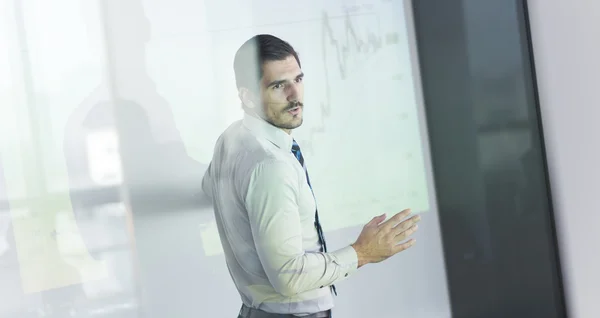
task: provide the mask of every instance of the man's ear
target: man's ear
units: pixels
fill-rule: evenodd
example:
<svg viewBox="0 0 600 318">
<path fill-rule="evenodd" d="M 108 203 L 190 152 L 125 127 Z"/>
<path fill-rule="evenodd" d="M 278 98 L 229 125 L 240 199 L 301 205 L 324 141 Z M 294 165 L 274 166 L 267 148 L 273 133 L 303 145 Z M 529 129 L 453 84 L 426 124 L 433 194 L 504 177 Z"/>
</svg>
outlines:
<svg viewBox="0 0 600 318">
<path fill-rule="evenodd" d="M 240 87 L 238 91 L 238 95 L 241 101 L 244 105 L 246 107 L 250 109 L 254 109 L 256 108 L 256 104 L 254 101 L 255 99 L 253 94 L 248 89 L 244 87 Z"/>
</svg>

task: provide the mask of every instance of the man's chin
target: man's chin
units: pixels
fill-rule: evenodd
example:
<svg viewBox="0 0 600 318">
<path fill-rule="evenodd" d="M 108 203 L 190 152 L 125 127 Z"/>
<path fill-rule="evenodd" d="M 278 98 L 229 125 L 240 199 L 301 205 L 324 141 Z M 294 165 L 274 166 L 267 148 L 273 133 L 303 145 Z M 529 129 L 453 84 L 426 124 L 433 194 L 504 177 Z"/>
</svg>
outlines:
<svg viewBox="0 0 600 318">
<path fill-rule="evenodd" d="M 304 119 L 300 118 L 299 119 L 295 119 L 294 121 L 287 123 L 278 125 L 274 125 L 278 127 L 278 128 L 291 130 L 294 129 L 299 128 L 302 124 Z"/>
<path fill-rule="evenodd" d="M 290 129 L 295 129 L 300 127 L 301 126 L 303 122 L 303 118 L 301 116 L 299 119 L 295 119 L 298 121 L 292 125 L 294 126 L 294 127 Z"/>
</svg>

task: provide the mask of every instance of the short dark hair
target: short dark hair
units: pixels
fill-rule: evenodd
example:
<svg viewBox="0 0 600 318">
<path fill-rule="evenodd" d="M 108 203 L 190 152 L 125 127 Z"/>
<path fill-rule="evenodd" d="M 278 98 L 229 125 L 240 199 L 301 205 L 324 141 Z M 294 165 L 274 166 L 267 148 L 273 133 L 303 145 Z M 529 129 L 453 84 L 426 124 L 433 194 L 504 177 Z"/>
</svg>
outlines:
<svg viewBox="0 0 600 318">
<path fill-rule="evenodd" d="M 244 87 L 251 89 L 258 89 L 260 81 L 263 75 L 263 71 L 262 67 L 265 62 L 274 61 L 279 61 L 284 60 L 290 56 L 295 58 L 299 66 L 301 66 L 298 54 L 289 43 L 275 36 L 267 34 L 259 34 L 249 39 L 243 43 L 236 53 L 234 60 L 234 69 L 237 88 Z"/>
</svg>

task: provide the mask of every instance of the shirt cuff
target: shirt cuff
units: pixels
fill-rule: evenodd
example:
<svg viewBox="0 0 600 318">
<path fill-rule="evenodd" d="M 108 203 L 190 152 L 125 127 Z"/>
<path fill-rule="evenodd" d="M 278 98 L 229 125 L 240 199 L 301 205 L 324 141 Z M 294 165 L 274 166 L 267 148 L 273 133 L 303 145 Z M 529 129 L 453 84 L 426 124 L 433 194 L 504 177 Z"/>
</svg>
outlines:
<svg viewBox="0 0 600 318">
<path fill-rule="evenodd" d="M 358 267 L 358 256 L 355 250 L 352 246 L 347 246 L 332 253 L 335 255 L 335 261 L 341 268 L 344 272 L 344 276 L 346 277 L 353 272 L 357 271 Z"/>
</svg>

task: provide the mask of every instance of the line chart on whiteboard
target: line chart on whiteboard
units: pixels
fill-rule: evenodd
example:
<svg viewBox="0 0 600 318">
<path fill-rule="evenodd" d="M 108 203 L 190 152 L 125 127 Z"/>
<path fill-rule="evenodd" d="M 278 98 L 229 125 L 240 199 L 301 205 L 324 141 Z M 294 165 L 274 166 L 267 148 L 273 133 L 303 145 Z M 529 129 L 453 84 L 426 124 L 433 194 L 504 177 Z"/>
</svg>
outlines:
<svg viewBox="0 0 600 318">
<path fill-rule="evenodd" d="M 344 81 L 351 77 L 354 71 L 361 70 L 384 46 L 395 45 L 399 43 L 399 32 L 382 33 L 381 24 L 377 13 L 352 14 L 348 13 L 343 16 L 332 18 L 327 12 L 323 12 L 321 20 L 321 42 L 323 74 L 325 89 L 324 95 L 319 104 L 320 115 L 317 124 L 310 128 L 306 140 L 303 140 L 303 147 L 308 154 L 313 151 L 312 142 L 318 134 L 324 132 L 326 120 L 330 117 L 332 105 L 332 81 Z M 334 22 L 341 22 L 341 28 L 335 29 Z M 395 79 L 400 79 L 402 75 L 396 74 Z"/>
</svg>

